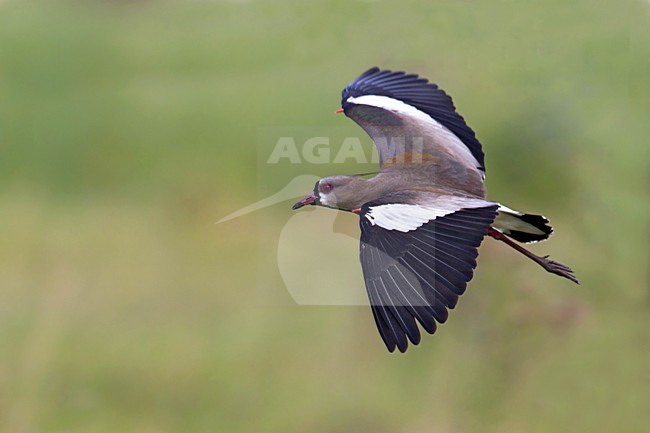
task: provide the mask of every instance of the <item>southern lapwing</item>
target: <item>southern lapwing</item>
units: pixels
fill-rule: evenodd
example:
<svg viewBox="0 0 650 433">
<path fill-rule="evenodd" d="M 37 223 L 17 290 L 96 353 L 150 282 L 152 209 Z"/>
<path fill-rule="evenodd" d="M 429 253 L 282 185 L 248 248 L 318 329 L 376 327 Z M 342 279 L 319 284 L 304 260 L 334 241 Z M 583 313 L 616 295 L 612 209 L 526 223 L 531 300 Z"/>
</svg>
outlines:
<svg viewBox="0 0 650 433">
<path fill-rule="evenodd" d="M 402 353 L 408 348 L 408 339 L 417 346 L 421 337 L 416 321 L 431 335 L 436 331 L 437 323 L 444 323 L 473 275 L 479 246 L 486 235 L 503 242 L 528 257 L 548 271 L 578 283 L 572 270 L 567 266 L 532 253 L 517 243 L 537 242 L 547 239 L 553 230 L 545 217 L 518 212 L 486 199 L 484 154 L 474 132 L 456 111 L 451 98 L 435 84 L 416 75 L 373 67 L 349 84 L 342 92 L 342 112 L 362 127 L 373 140 L 379 154 L 380 170 L 376 176 L 368 179 L 360 175 L 326 177 L 317 182 L 312 193 L 294 205 L 293 210 L 308 205 L 318 205 L 359 214 L 361 234 L 360 257 L 366 287 L 375 321 L 384 343 L 391 352 L 397 347 Z"/>
</svg>

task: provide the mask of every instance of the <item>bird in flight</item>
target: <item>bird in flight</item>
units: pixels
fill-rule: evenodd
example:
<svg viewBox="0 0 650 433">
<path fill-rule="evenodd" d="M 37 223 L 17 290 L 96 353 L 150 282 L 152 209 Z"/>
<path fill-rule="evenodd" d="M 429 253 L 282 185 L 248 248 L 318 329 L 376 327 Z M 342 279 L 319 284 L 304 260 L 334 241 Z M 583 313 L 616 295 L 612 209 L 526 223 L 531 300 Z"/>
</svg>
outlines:
<svg viewBox="0 0 650 433">
<path fill-rule="evenodd" d="M 431 335 L 436 331 L 437 323 L 444 323 L 473 276 L 479 246 L 486 235 L 504 243 L 532 260 L 547 271 L 578 282 L 570 268 L 549 258 L 535 255 L 520 244 L 543 241 L 553 232 L 546 217 L 519 212 L 486 198 L 484 152 L 474 132 L 456 111 L 451 97 L 436 85 L 417 75 L 372 67 L 342 90 L 342 107 L 338 110 L 356 122 L 372 139 L 378 151 L 380 166 L 378 173 L 369 179 L 361 175 L 324 177 L 316 183 L 312 193 L 292 206 L 294 210 L 307 205 L 317 205 L 358 214 L 360 222 L 360 261 L 372 311 L 378 330 L 388 350 L 407 351 L 409 339 L 416 346 L 421 338 L 418 324 Z"/>
</svg>

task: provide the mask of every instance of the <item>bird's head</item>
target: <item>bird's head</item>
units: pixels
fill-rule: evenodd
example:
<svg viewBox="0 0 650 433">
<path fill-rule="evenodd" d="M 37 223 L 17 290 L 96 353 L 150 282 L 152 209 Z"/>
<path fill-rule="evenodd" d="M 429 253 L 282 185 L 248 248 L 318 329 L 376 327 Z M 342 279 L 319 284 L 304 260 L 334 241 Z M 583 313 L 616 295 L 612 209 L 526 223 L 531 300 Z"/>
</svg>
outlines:
<svg viewBox="0 0 650 433">
<path fill-rule="evenodd" d="M 298 202 L 293 205 L 292 209 L 296 210 L 306 205 L 317 205 L 337 209 L 351 211 L 360 207 L 365 202 L 359 198 L 364 195 L 364 184 L 366 180 L 357 176 L 330 176 L 322 179 L 315 183 L 313 192 Z"/>
</svg>

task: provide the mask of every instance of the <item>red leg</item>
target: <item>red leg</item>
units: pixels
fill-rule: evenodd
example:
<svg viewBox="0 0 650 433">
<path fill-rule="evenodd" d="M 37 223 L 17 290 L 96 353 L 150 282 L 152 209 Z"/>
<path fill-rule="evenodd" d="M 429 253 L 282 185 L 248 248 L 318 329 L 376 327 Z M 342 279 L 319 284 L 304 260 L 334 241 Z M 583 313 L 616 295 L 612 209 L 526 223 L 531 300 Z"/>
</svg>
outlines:
<svg viewBox="0 0 650 433">
<path fill-rule="evenodd" d="M 538 256 L 526 249 L 509 238 L 504 234 L 491 227 L 488 230 L 487 235 L 503 242 L 532 260 L 549 272 L 561 276 L 579 284 L 578 280 L 573 273 L 572 269 L 567 266 L 549 259 L 548 256 Z"/>
</svg>

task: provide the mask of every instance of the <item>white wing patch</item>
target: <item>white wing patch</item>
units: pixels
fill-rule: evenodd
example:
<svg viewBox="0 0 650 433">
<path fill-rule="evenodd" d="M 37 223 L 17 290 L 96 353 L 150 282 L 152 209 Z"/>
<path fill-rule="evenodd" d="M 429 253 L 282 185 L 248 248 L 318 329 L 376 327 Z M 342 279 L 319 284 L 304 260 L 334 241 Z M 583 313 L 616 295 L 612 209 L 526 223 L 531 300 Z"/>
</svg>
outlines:
<svg viewBox="0 0 650 433">
<path fill-rule="evenodd" d="M 358 97 L 349 97 L 346 101 L 355 104 L 372 106 L 392 111 L 406 114 L 426 120 L 430 121 L 431 120 L 435 121 L 433 118 L 415 107 L 397 99 L 391 98 L 386 96 L 372 95 L 365 95 Z"/>
<path fill-rule="evenodd" d="M 411 117 L 414 120 L 426 126 L 431 135 L 440 143 L 445 143 L 449 150 L 453 150 L 459 157 L 467 161 L 471 161 L 473 165 L 478 166 L 480 165 L 469 149 L 456 135 L 443 125 L 426 113 L 404 102 L 390 97 L 375 95 L 364 95 L 359 97 L 349 97 L 346 101 L 354 104 L 371 106 L 383 109 Z M 484 172 L 482 173 L 483 179 L 485 178 Z"/>
<path fill-rule="evenodd" d="M 462 209 L 477 208 L 493 205 L 493 203 L 480 199 L 476 199 L 460 197 L 447 196 L 437 198 L 435 203 L 421 204 L 407 204 L 399 203 L 378 205 L 370 207 L 365 216 L 373 225 L 376 225 L 388 230 L 396 230 L 402 232 L 408 232 L 416 229 L 428 222 L 437 218 L 453 213 Z"/>
</svg>

